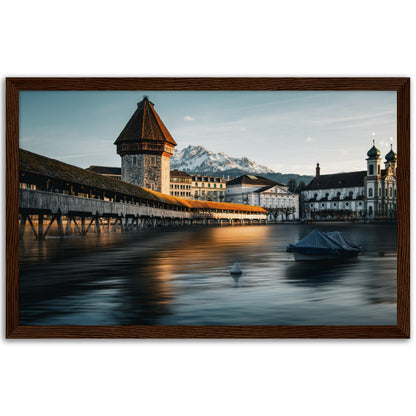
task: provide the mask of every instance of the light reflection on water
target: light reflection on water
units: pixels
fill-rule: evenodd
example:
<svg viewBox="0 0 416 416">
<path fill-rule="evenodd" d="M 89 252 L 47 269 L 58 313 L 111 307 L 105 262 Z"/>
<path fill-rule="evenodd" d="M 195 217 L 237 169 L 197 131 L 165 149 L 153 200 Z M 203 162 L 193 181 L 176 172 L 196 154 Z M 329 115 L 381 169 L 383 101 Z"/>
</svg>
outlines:
<svg viewBox="0 0 416 416">
<path fill-rule="evenodd" d="M 358 258 L 338 262 L 294 263 L 292 254 L 284 252 L 287 244 L 297 241 L 317 226 L 307 225 L 284 225 L 192 228 L 136 233 L 91 234 L 86 237 L 53 238 L 40 242 L 24 240 L 20 247 L 20 324 L 25 325 L 121 325 L 147 324 L 170 325 L 388 325 L 396 324 L 396 227 L 392 225 L 361 225 L 338 224 L 318 226 L 322 231 L 338 230 L 364 248 Z M 234 261 L 239 261 L 244 270 L 240 279 L 230 275 L 229 271 Z M 381 251 L 387 253 L 383 258 L 378 255 Z"/>
</svg>

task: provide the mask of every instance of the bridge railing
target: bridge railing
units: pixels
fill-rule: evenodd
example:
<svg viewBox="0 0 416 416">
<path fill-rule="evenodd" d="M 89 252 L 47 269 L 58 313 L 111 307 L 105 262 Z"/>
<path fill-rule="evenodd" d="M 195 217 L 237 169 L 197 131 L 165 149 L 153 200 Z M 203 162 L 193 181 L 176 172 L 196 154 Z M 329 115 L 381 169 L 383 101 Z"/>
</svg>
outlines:
<svg viewBox="0 0 416 416">
<path fill-rule="evenodd" d="M 179 211 L 134 204 L 121 202 L 115 202 L 63 194 L 23 188 L 19 190 L 19 208 L 26 210 L 50 211 L 51 215 L 59 212 L 63 215 L 73 212 L 77 212 L 101 216 L 106 215 L 111 215 L 123 217 L 130 216 L 143 216 L 166 217 L 184 219 L 191 219 L 192 212 Z"/>
</svg>

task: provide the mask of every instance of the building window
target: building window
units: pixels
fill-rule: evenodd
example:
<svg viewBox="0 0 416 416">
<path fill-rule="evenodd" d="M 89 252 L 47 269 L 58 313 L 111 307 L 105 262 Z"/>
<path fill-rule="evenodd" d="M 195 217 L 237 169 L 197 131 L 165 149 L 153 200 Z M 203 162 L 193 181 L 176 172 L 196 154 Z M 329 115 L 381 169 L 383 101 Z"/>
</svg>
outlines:
<svg viewBox="0 0 416 416">
<path fill-rule="evenodd" d="M 152 156 L 151 159 L 151 165 L 154 166 L 155 166 L 156 162 L 155 164 L 155 156 Z"/>
<path fill-rule="evenodd" d="M 333 206 L 336 207 L 336 203 L 333 203 Z"/>
<path fill-rule="evenodd" d="M 369 167 L 369 175 L 374 175 L 374 167 L 375 166 L 371 165 Z"/>
<path fill-rule="evenodd" d="M 137 163 L 137 158 L 135 155 L 133 158 L 133 164 L 136 165 Z"/>
<path fill-rule="evenodd" d="M 370 188 L 369 187 L 368 192 L 369 197 L 373 197 L 373 190 L 374 189 Z"/>
<path fill-rule="evenodd" d="M 389 191 L 389 197 L 392 197 L 392 189 L 390 186 Z"/>
<path fill-rule="evenodd" d="M 347 201 L 346 206 L 349 206 L 349 203 Z"/>
</svg>

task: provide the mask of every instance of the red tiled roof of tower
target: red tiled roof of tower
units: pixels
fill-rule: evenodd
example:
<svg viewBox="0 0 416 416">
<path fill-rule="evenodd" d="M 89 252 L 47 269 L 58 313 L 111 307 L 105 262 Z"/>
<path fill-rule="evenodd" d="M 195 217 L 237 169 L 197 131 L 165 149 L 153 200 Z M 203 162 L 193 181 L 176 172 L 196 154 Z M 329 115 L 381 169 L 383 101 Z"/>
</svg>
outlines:
<svg viewBox="0 0 416 416">
<path fill-rule="evenodd" d="M 177 144 L 167 129 L 154 109 L 153 105 L 146 96 L 142 101 L 138 103 L 136 110 L 120 134 L 115 142 L 115 144 L 122 142 L 151 141 L 156 141 L 167 142 L 176 147 Z"/>
</svg>

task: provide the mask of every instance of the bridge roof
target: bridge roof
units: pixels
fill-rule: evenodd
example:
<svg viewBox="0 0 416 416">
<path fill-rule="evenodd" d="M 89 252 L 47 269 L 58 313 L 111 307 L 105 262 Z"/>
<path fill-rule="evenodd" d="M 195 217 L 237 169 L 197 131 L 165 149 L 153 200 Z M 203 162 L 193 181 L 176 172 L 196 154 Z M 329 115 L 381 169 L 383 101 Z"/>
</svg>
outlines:
<svg viewBox="0 0 416 416">
<path fill-rule="evenodd" d="M 260 207 L 238 204 L 224 203 L 205 201 L 196 201 L 176 197 L 149 190 L 120 180 L 105 176 L 53 159 L 27 151 L 23 149 L 19 149 L 19 168 L 22 173 L 28 173 L 40 176 L 46 178 L 54 179 L 82 186 L 94 188 L 105 191 L 137 197 L 143 199 L 171 205 L 181 206 L 193 209 L 203 208 L 211 209 L 257 212 L 266 213 L 266 210 Z"/>
<path fill-rule="evenodd" d="M 177 144 L 165 126 L 154 108 L 154 104 L 150 102 L 148 98 L 144 97 L 142 101 L 137 104 L 137 108 L 136 110 L 118 137 L 114 144 L 117 144 L 123 142 L 139 142 L 144 140 L 149 141 L 158 141 L 167 142 L 176 147 Z"/>
</svg>

